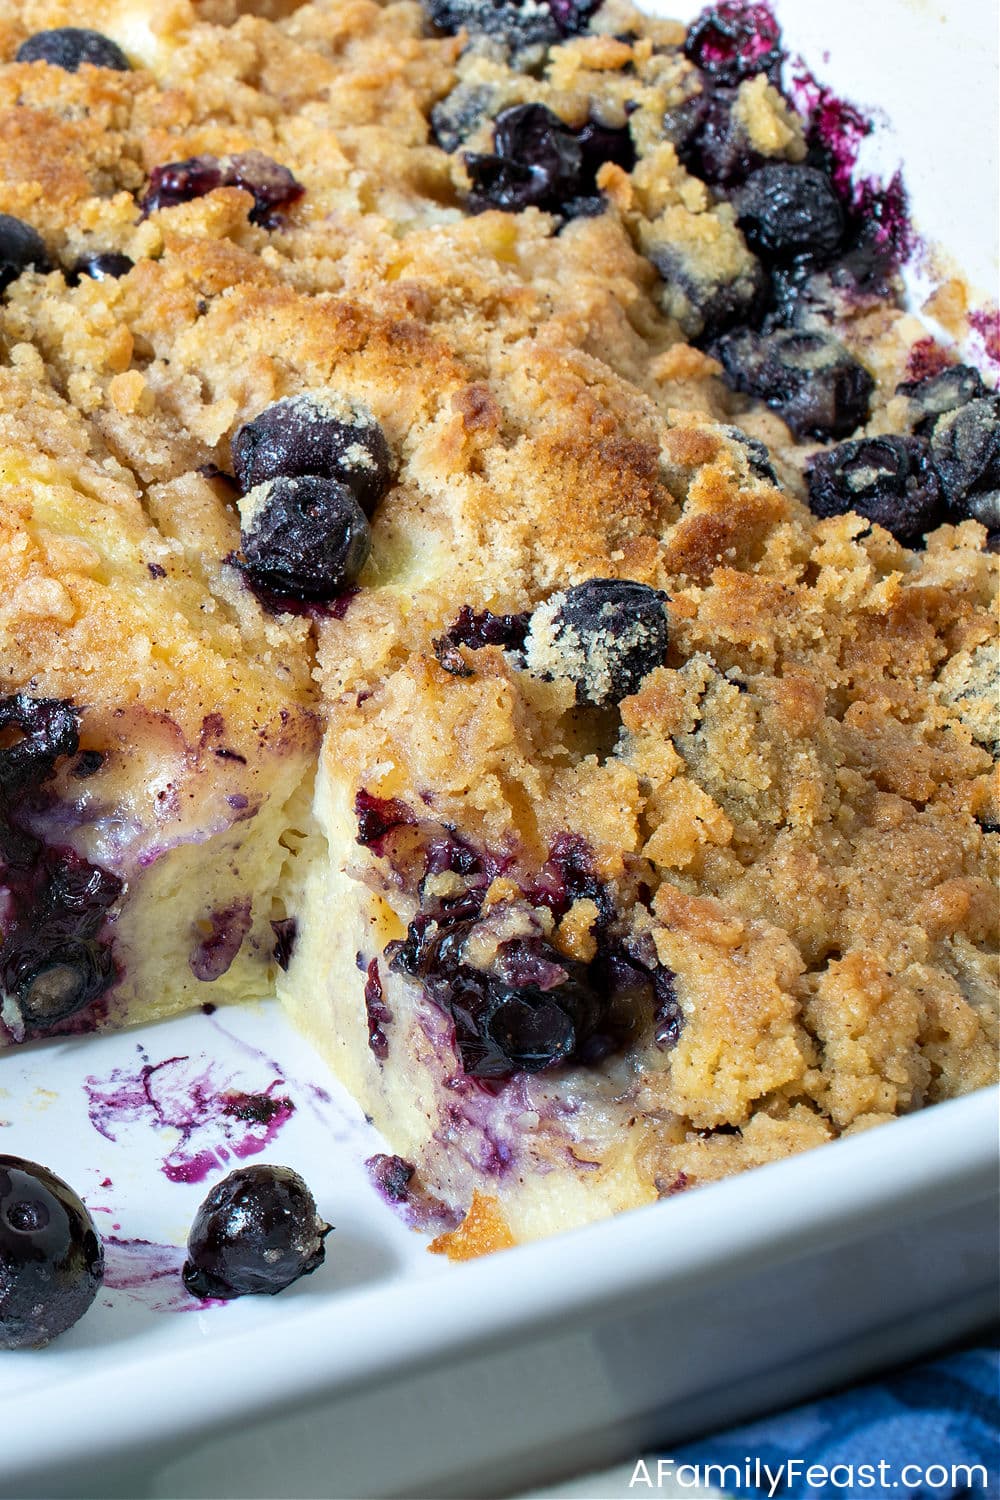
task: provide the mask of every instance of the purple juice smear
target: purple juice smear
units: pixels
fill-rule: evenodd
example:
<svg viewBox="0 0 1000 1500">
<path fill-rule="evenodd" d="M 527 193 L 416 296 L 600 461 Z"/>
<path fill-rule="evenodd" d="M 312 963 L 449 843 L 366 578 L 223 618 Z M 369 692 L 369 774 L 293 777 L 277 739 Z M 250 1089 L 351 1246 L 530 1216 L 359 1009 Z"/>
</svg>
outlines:
<svg viewBox="0 0 1000 1500">
<path fill-rule="evenodd" d="M 112 1235 L 103 1237 L 105 1252 L 104 1290 L 122 1293 L 155 1312 L 196 1311 L 224 1304 L 217 1299 L 198 1299 L 185 1289 L 180 1271 L 186 1258 L 186 1247 L 154 1243 L 140 1238 L 127 1238 Z"/>
<path fill-rule="evenodd" d="M 152 1065 L 147 1059 L 136 1072 L 116 1068 L 106 1080 L 90 1076 L 85 1080 L 90 1121 L 107 1140 L 116 1141 L 133 1127 L 173 1128 L 181 1137 L 164 1158 L 160 1169 L 171 1182 L 197 1183 L 234 1158 L 241 1160 L 260 1153 L 270 1145 L 295 1109 L 281 1077 L 274 1077 L 261 1089 L 245 1089 L 202 1058 L 179 1056 Z"/>
</svg>

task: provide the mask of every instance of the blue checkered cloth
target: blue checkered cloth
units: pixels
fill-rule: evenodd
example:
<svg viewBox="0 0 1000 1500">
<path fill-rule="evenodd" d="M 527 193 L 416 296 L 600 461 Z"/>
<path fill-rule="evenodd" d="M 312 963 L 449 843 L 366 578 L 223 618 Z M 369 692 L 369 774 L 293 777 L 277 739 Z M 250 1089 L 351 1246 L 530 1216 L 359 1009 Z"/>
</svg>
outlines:
<svg viewBox="0 0 1000 1500">
<path fill-rule="evenodd" d="M 722 1485 L 731 1495 L 778 1495 L 783 1500 L 936 1500 L 1000 1500 L 1000 1349 L 990 1347 L 965 1350 L 927 1364 L 907 1368 L 875 1383 L 864 1385 L 683 1447 L 671 1455 L 676 1464 L 737 1466 L 742 1482 Z M 833 1478 L 811 1484 L 805 1471 L 810 1464 L 821 1466 Z M 802 1467 L 789 1482 L 788 1459 L 802 1460 Z M 765 1470 L 784 1476 L 775 1488 Z M 912 1471 L 904 1478 L 908 1465 L 923 1472 L 919 1477 Z M 757 1458 L 762 1466 L 759 1479 L 754 1465 Z"/>
</svg>

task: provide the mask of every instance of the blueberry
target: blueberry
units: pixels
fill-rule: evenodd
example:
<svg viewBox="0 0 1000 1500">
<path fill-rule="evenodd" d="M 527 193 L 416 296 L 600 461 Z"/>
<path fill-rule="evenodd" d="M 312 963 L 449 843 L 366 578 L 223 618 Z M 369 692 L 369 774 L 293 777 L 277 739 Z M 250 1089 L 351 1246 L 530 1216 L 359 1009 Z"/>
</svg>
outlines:
<svg viewBox="0 0 1000 1500">
<path fill-rule="evenodd" d="M 290 1168 L 265 1164 L 237 1168 L 212 1188 L 196 1214 L 187 1242 L 188 1257 L 182 1269 L 183 1283 L 195 1297 L 228 1299 L 251 1294 L 276 1294 L 319 1267 L 325 1259 L 325 1238 L 331 1228 L 318 1215 L 314 1198 L 302 1178 Z"/>
<path fill-rule="evenodd" d="M 99 999 L 114 983 L 117 973 L 110 944 L 98 936 L 122 890 L 122 882 L 113 874 L 66 851 L 61 856 L 45 855 L 40 883 L 36 872 L 34 888 L 18 900 L 15 886 L 15 919 L 6 932 L 0 950 L 0 985 L 6 997 L 7 1016 L 16 1011 L 20 1031 L 27 1037 L 42 1036 Z"/>
<path fill-rule="evenodd" d="M 0 294 L 29 267 L 45 273 L 51 268 L 44 242 L 33 227 L 11 215 L 0 213 Z"/>
<path fill-rule="evenodd" d="M 724 271 L 711 264 L 698 243 L 688 244 L 681 241 L 667 241 L 649 246 L 648 257 L 665 283 L 660 298 L 664 311 L 677 320 L 687 339 L 699 344 L 711 341 L 733 327 L 755 322 L 763 311 L 767 295 L 767 278 L 760 263 L 742 247 Z"/>
<path fill-rule="evenodd" d="M 302 600 L 325 601 L 333 599 L 356 579 L 370 554 L 371 542 L 370 526 L 350 489 L 336 480 L 308 475 L 290 478 L 279 477 L 251 489 L 241 502 L 243 570 L 253 587 L 266 593 Z"/>
<path fill-rule="evenodd" d="M 323 391 L 287 398 L 274 403 L 237 431 L 232 444 L 233 468 L 238 485 L 243 493 L 271 479 L 315 475 L 335 480 L 348 487 L 367 516 L 371 516 L 390 485 L 393 468 L 389 448 L 380 425 L 366 407 L 335 391 Z"/>
<path fill-rule="evenodd" d="M 75 285 L 82 276 L 98 281 L 122 278 L 133 268 L 134 262 L 127 255 L 116 252 L 101 252 L 81 257 L 73 265 L 67 278 Z"/>
<path fill-rule="evenodd" d="M 485 1018 L 483 1032 L 487 1041 L 493 1044 L 514 1071 L 536 1072 L 567 1060 L 575 1049 L 577 1038 L 572 1018 L 559 1003 L 560 991 L 549 994 L 538 990 L 524 989 L 501 993 Z"/>
<path fill-rule="evenodd" d="M 443 635 L 432 642 L 438 662 L 449 674 L 460 677 L 469 677 L 475 674 L 458 649 L 462 645 L 475 651 L 491 644 L 516 653 L 523 650 L 531 618 L 527 613 L 497 615 L 489 610 L 475 612 L 470 605 L 464 605 L 453 623 Z"/>
<path fill-rule="evenodd" d="M 705 9 L 689 29 L 684 46 L 685 56 L 717 83 L 733 86 L 760 73 L 765 73 L 777 83 L 782 57 L 780 29 L 766 5 L 748 4 L 743 0 L 724 0 L 720 4 Z"/>
<path fill-rule="evenodd" d="M 527 645 L 528 667 L 546 679 L 567 678 L 575 683 L 577 702 L 602 706 L 616 703 L 636 692 L 645 676 L 664 661 L 668 640 L 665 593 L 630 580 L 592 579 L 553 596 L 534 613 Z"/>
<path fill-rule="evenodd" d="M 930 439 L 933 457 L 949 508 L 957 518 L 969 517 L 978 520 L 990 530 L 997 529 L 1000 483 L 1000 397 L 991 394 L 971 401 L 937 420 Z"/>
<path fill-rule="evenodd" d="M 708 88 L 666 113 L 663 120 L 663 134 L 675 147 L 679 160 L 690 173 L 719 188 L 726 189 L 744 180 L 767 160 L 752 146 L 744 126 L 732 109 L 737 96 L 734 90 Z"/>
<path fill-rule="evenodd" d="M 767 333 L 793 328 L 808 331 L 824 331 L 841 321 L 888 303 L 899 303 L 901 288 L 894 259 L 883 247 L 862 244 L 852 246 L 827 267 L 820 269 L 809 257 L 771 266 L 771 299 L 768 314 L 761 327 Z"/>
<path fill-rule="evenodd" d="M 853 512 L 883 527 L 905 545 L 913 547 L 942 520 L 942 490 L 926 443 L 920 439 L 889 436 L 848 442 L 815 457 L 808 472 L 810 510 L 821 518 Z"/>
<path fill-rule="evenodd" d="M 583 33 L 600 0 L 528 0 L 425 0 L 425 8 L 432 23 L 440 30 L 452 34 L 464 28 L 473 40 L 488 37 L 502 42 L 516 51 L 535 46 L 550 47 L 565 37 Z"/>
<path fill-rule="evenodd" d="M 762 335 L 744 329 L 722 336 L 711 350 L 722 361 L 726 383 L 732 388 L 763 400 L 782 417 L 796 438 L 842 439 L 867 422 L 875 381 L 836 339 L 824 333 L 788 329 Z"/>
<path fill-rule="evenodd" d="M 501 112 L 495 122 L 493 154 L 468 153 L 464 160 L 473 184 L 468 203 L 474 211 L 495 207 L 514 213 L 530 206 L 557 211 L 565 200 L 578 196 L 583 187 L 584 153 L 575 132 L 543 104 L 516 105 Z"/>
<path fill-rule="evenodd" d="M 734 199 L 739 224 L 750 248 L 767 263 L 788 262 L 804 256 L 815 261 L 827 261 L 839 249 L 845 233 L 845 214 L 832 182 L 825 173 L 811 166 L 774 163 L 759 168 L 750 175 Z"/>
<path fill-rule="evenodd" d="M 160 209 L 184 203 L 202 196 L 221 186 L 236 186 L 252 194 L 254 205 L 249 215 L 250 221 L 265 227 L 274 227 L 276 211 L 292 204 L 302 196 L 304 189 L 288 169 L 256 149 L 221 158 L 206 154 L 165 164 L 152 170 L 148 189 L 141 204 L 144 217 Z"/>
<path fill-rule="evenodd" d="M 20 45 L 14 59 L 20 63 L 45 62 L 74 74 L 82 64 L 119 71 L 130 71 L 130 63 L 122 50 L 109 38 L 94 30 L 70 26 L 37 32 Z"/>
<path fill-rule="evenodd" d="M 104 1268 L 103 1248 L 90 1214 L 76 1192 L 47 1168 L 14 1156 L 0 1154 L 0 1348 L 11 1349 L 41 1346 L 63 1333 L 81 1318 L 94 1300 L 103 1280 Z"/>
<path fill-rule="evenodd" d="M 6 732 L 8 743 L 0 747 L 0 798 L 6 800 L 29 787 L 39 785 L 52 775 L 58 758 L 75 754 L 79 743 L 78 715 L 68 700 L 32 698 L 23 692 L 0 699 L 0 733 Z M 12 732 L 19 737 L 10 739 Z"/>
<path fill-rule="evenodd" d="M 778 478 L 773 466 L 768 448 L 761 440 L 752 437 L 737 427 L 726 425 L 723 429 L 727 437 L 738 444 L 745 452 L 751 472 L 758 478 L 780 487 Z"/>
<path fill-rule="evenodd" d="M 922 435 L 930 433 L 939 417 L 989 395 L 978 370 L 968 365 L 955 365 L 917 381 L 899 384 L 895 394 L 907 397 L 910 404 L 911 421 L 915 431 Z"/>
</svg>

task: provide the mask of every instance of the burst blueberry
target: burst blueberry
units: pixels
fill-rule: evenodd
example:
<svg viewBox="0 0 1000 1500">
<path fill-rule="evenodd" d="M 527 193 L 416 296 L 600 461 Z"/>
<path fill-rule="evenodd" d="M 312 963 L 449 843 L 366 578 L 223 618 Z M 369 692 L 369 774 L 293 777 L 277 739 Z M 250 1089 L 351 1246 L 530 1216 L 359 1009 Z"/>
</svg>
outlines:
<svg viewBox="0 0 1000 1500">
<path fill-rule="evenodd" d="M 529 668 L 547 679 L 564 678 L 575 683 L 577 702 L 600 706 L 615 704 L 637 691 L 646 675 L 664 661 L 668 643 L 667 596 L 660 591 L 630 580 L 592 579 L 553 596 L 534 612 L 526 652 Z"/>
<path fill-rule="evenodd" d="M 918 381 L 903 383 L 897 387 L 896 394 L 907 397 L 910 406 L 911 422 L 916 432 L 922 435 L 929 435 L 939 417 L 989 395 L 978 370 L 968 365 L 954 365 Z"/>
<path fill-rule="evenodd" d="M 368 522 L 350 489 L 336 480 L 310 475 L 289 478 L 279 477 L 253 488 L 239 503 L 243 522 L 241 532 L 242 568 L 251 585 L 259 591 L 296 600 L 329 602 L 356 580 L 371 551 L 371 532 Z"/>
<path fill-rule="evenodd" d="M 305 394 L 277 401 L 237 431 L 232 443 L 232 462 L 238 485 L 244 493 L 268 480 L 309 475 L 322 476 L 348 486 L 366 516 L 371 516 L 390 485 L 392 474 L 391 454 L 381 427 L 367 406 L 333 390 Z"/>
<path fill-rule="evenodd" d="M 926 443 L 918 438 L 888 436 L 846 443 L 816 457 L 808 471 L 809 505 L 816 516 L 828 517 L 853 511 L 884 528 L 905 545 L 913 547 L 943 518 L 941 486 Z"/>
<path fill-rule="evenodd" d="M 92 29 L 69 26 L 37 32 L 20 45 L 14 59 L 20 63 L 45 62 L 74 74 L 83 64 L 118 71 L 130 71 L 130 63 L 121 48 L 111 39 Z"/>
<path fill-rule="evenodd" d="M 29 267 L 44 272 L 51 269 L 45 245 L 41 237 L 33 227 L 18 218 L 0 212 L 0 294 Z"/>
<path fill-rule="evenodd" d="M 712 348 L 724 366 L 724 380 L 733 389 L 757 397 L 775 409 L 797 438 L 843 439 L 867 421 L 875 383 L 871 375 L 836 339 L 824 333 L 786 329 L 763 335 L 744 329 L 723 336 Z"/>
<path fill-rule="evenodd" d="M 104 1250 L 89 1212 L 71 1187 L 45 1167 L 12 1155 L 0 1155 L 0 1347 L 9 1350 L 44 1345 L 74 1325 L 91 1306 L 104 1279 Z"/>
<path fill-rule="evenodd" d="M 996 529 L 1000 513 L 1000 397 L 990 394 L 971 401 L 937 420 L 930 439 L 933 457 L 953 519 L 971 518 L 978 520 L 991 531 Z"/>
<path fill-rule="evenodd" d="M 777 83 L 782 59 L 781 32 L 767 5 L 748 4 L 743 0 L 724 0 L 721 4 L 706 9 L 689 28 L 684 46 L 685 56 L 717 83 L 733 86 L 760 73 L 765 73 Z"/>
<path fill-rule="evenodd" d="M 842 205 L 831 180 L 825 173 L 811 166 L 774 163 L 761 167 L 752 173 L 734 198 L 739 224 L 750 248 L 766 263 L 784 263 L 803 258 L 816 262 L 826 261 L 836 253 L 844 237 L 846 220 Z"/>
<path fill-rule="evenodd" d="M 141 204 L 144 215 L 194 200 L 222 186 L 239 187 L 253 196 L 254 204 L 249 215 L 251 222 L 267 227 L 274 227 L 277 212 L 290 206 L 302 196 L 304 189 L 290 170 L 258 150 L 252 150 L 221 158 L 206 154 L 160 165 L 151 172 L 149 186 Z"/>
<path fill-rule="evenodd" d="M 578 195 L 583 189 L 583 151 L 575 132 L 543 104 L 514 105 L 496 118 L 494 133 L 494 152 L 490 154 L 468 153 L 464 160 L 472 182 L 469 204 L 475 211 L 491 207 L 515 212 L 531 206 L 557 211 L 565 201 Z"/>
<path fill-rule="evenodd" d="M 728 189 L 745 180 L 750 173 L 764 164 L 765 158 L 753 147 L 743 122 L 733 107 L 737 98 L 735 90 L 708 87 L 665 113 L 663 120 L 663 136 L 673 144 L 681 162 L 690 173 L 721 189 Z"/>
<path fill-rule="evenodd" d="M 275 1295 L 305 1275 L 312 1274 L 325 1260 L 325 1239 L 331 1229 L 318 1214 L 313 1195 L 300 1175 L 288 1167 L 259 1164 L 236 1169 L 211 1190 L 197 1212 L 187 1241 L 187 1256 L 182 1273 L 185 1286 L 195 1297 L 228 1299 L 255 1294 Z"/>
</svg>

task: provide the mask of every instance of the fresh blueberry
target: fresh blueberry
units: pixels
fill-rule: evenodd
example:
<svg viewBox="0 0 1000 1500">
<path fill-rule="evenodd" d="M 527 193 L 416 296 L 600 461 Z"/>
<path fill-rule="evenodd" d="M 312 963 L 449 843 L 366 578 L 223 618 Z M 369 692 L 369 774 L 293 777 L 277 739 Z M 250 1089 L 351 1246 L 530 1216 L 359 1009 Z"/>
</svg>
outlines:
<svg viewBox="0 0 1000 1500">
<path fill-rule="evenodd" d="M 841 245 L 845 230 L 844 210 L 830 179 L 825 173 L 811 166 L 774 163 L 759 168 L 750 175 L 734 199 L 739 224 L 750 248 L 767 263 L 785 263 L 804 257 L 821 262 L 833 256 Z"/>
<path fill-rule="evenodd" d="M 915 431 L 922 435 L 929 435 L 939 417 L 989 395 L 978 370 L 968 365 L 955 365 L 920 380 L 901 384 L 896 388 L 896 394 L 907 398 L 910 405 L 911 421 Z"/>
<path fill-rule="evenodd" d="M 760 73 L 766 73 L 774 83 L 778 81 L 782 59 L 781 32 L 767 5 L 748 4 L 743 0 L 724 0 L 720 4 L 705 9 L 688 31 L 683 51 L 689 60 L 717 83 L 733 86 Z"/>
<path fill-rule="evenodd" d="M 69 278 L 74 285 L 82 276 L 98 281 L 122 278 L 133 268 L 134 262 L 127 255 L 116 252 L 101 252 L 82 257 L 75 262 L 69 273 Z"/>
<path fill-rule="evenodd" d="M 818 517 L 841 515 L 852 511 L 883 527 L 905 545 L 913 547 L 943 519 L 941 486 L 926 443 L 918 438 L 888 436 L 849 442 L 816 456 L 808 472 L 809 506 Z"/>
<path fill-rule="evenodd" d="M 664 662 L 668 641 L 667 596 L 660 591 L 630 580 L 592 579 L 553 596 L 534 612 L 526 650 L 529 668 L 545 678 L 567 678 L 575 683 L 577 701 L 598 706 L 611 705 L 636 692 L 647 674 Z"/>
<path fill-rule="evenodd" d="M 304 189 L 289 170 L 257 149 L 222 158 L 207 154 L 168 163 L 154 169 L 141 206 L 145 217 L 158 210 L 187 202 L 202 196 L 221 186 L 233 186 L 241 188 L 253 195 L 254 205 L 249 216 L 251 222 L 273 228 L 276 212 L 291 205 L 302 196 Z"/>
<path fill-rule="evenodd" d="M 712 348 L 724 367 L 724 377 L 730 388 L 763 400 L 779 414 L 797 438 L 843 439 L 867 421 L 875 383 L 871 376 L 836 339 L 824 333 L 788 329 L 762 335 L 746 329 L 724 335 Z"/>
<path fill-rule="evenodd" d="M 648 257 L 665 283 L 659 299 L 665 312 L 676 319 L 687 339 L 699 345 L 709 342 L 734 327 L 756 322 L 767 301 L 767 279 L 761 264 L 745 250 L 724 275 L 708 263 L 699 245 L 668 240 L 648 247 Z"/>
<path fill-rule="evenodd" d="M 45 273 L 51 268 L 44 242 L 34 228 L 21 220 L 8 214 L 0 213 L 0 294 L 29 267 Z"/>
<path fill-rule="evenodd" d="M 971 401 L 937 420 L 930 439 L 933 457 L 949 508 L 955 518 L 973 518 L 993 532 L 1000 523 L 1000 396 L 990 394 Z"/>
<path fill-rule="evenodd" d="M 15 56 L 15 62 L 24 63 L 45 62 L 74 74 L 82 64 L 119 71 L 130 71 L 130 63 L 121 48 L 109 38 L 91 29 L 68 26 L 37 32 L 20 45 Z"/>
<path fill-rule="evenodd" d="M 11 1349 L 42 1346 L 74 1325 L 93 1303 L 104 1277 L 103 1247 L 90 1214 L 76 1192 L 47 1168 L 12 1155 L 0 1155 L 0 1348 Z"/>
<path fill-rule="evenodd" d="M 238 1168 L 213 1187 L 196 1214 L 187 1242 L 188 1257 L 181 1272 L 185 1286 L 195 1297 L 229 1299 L 252 1294 L 275 1295 L 300 1278 L 313 1272 L 325 1261 L 325 1238 L 331 1229 L 318 1214 L 314 1198 L 300 1175 L 288 1167 L 259 1164 Z"/>
<path fill-rule="evenodd" d="M 392 474 L 392 459 L 381 427 L 368 408 L 334 391 L 305 394 L 277 401 L 237 431 L 231 446 L 236 481 L 243 493 L 271 479 L 315 475 L 341 482 L 350 489 L 364 513 L 370 517 L 388 489 Z"/>
<path fill-rule="evenodd" d="M 351 490 L 336 480 L 310 475 L 289 478 L 279 477 L 251 489 L 241 502 L 243 570 L 252 586 L 266 593 L 300 600 L 329 601 L 355 581 L 371 552 L 371 529 Z"/>
<path fill-rule="evenodd" d="M 692 174 L 720 189 L 727 189 L 743 181 L 767 160 L 752 146 L 745 128 L 733 109 L 736 98 L 736 90 L 708 88 L 665 113 L 663 120 L 664 137 L 673 144 L 681 163 Z"/>
</svg>

